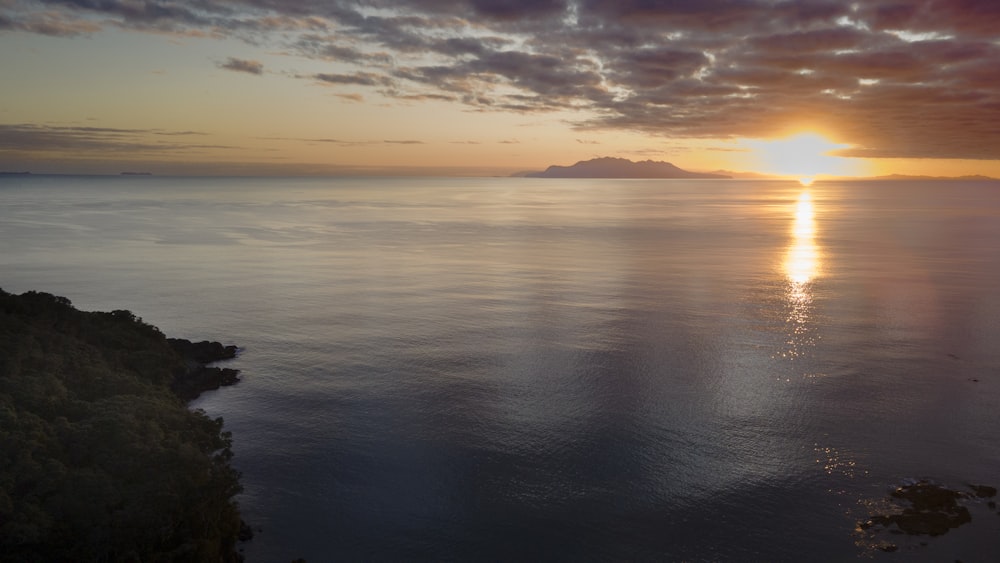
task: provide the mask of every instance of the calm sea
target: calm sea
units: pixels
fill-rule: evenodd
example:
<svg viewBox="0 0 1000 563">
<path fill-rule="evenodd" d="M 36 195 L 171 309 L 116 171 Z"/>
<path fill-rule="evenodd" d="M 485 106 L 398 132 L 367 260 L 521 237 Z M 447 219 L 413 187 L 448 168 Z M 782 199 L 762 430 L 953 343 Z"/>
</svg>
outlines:
<svg viewBox="0 0 1000 563">
<path fill-rule="evenodd" d="M 393 560 L 490 561 L 686 560 L 690 561 L 995 560 L 1000 552 L 1000 517 L 984 505 L 972 505 L 973 522 L 937 538 L 863 534 L 855 529 L 901 481 L 926 477 L 960 489 L 968 483 L 1000 484 L 1000 184 L 969 182 L 795 183 L 756 181 L 473 179 L 229 179 L 33 176 L 0 178 L 0 287 L 9 292 L 47 290 L 87 310 L 129 309 L 172 336 L 239 343 L 242 383 L 199 398 L 194 406 L 227 420 L 246 490 L 238 500 L 258 536 L 244 547 L 249 562 Z M 884 540 L 898 544 L 901 553 L 884 553 L 875 547 Z"/>
</svg>

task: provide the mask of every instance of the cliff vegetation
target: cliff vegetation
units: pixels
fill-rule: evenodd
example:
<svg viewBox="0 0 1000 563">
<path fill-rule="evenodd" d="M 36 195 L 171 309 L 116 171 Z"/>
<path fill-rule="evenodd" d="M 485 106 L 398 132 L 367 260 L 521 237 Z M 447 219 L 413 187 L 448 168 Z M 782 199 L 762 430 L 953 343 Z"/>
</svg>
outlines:
<svg viewBox="0 0 1000 563">
<path fill-rule="evenodd" d="M 241 524 L 234 496 L 241 490 L 238 473 L 230 466 L 231 438 L 222 421 L 188 409 L 174 386 L 201 371 L 173 347 L 160 331 L 128 311 L 88 312 L 76 310 L 66 298 L 35 292 L 15 295 L 0 291 L 0 559 L 13 562 L 124 561 L 239 561 L 235 546 Z"/>
</svg>

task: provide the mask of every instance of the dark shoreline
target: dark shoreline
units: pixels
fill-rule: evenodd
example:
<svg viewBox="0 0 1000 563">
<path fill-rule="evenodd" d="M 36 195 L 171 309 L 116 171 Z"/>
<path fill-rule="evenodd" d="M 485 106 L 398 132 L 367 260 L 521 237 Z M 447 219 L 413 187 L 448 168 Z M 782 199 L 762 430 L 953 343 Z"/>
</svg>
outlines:
<svg viewBox="0 0 1000 563">
<path fill-rule="evenodd" d="M 200 397 L 203 392 L 218 390 L 222 387 L 234 385 L 242 380 L 238 377 L 241 370 L 208 365 L 235 358 L 240 350 L 237 345 L 224 345 L 217 341 L 204 340 L 197 342 L 181 338 L 167 338 L 167 342 L 177 355 L 184 359 L 186 370 L 176 374 L 170 388 L 186 405 Z M 239 532 L 237 538 L 240 543 L 252 540 L 254 536 L 253 528 L 241 516 Z M 242 554 L 236 553 L 237 561 L 243 561 Z"/>
<path fill-rule="evenodd" d="M 235 358 L 240 348 L 234 345 L 225 345 L 215 341 L 207 341 L 193 342 L 187 339 L 167 338 L 168 345 L 185 361 L 186 371 L 176 374 L 170 388 L 177 396 L 187 403 L 196 399 L 204 392 L 218 389 L 221 387 L 234 385 L 239 382 L 239 370 L 230 368 L 222 368 L 208 365 L 217 362 Z"/>
<path fill-rule="evenodd" d="M 188 405 L 203 392 L 239 382 L 238 370 L 209 365 L 236 357 L 239 348 L 214 342 L 171 339 L 129 311 L 93 312 L 77 310 L 67 298 L 31 290 L 18 296 L 0 290 L 0 429 L 5 461 L 0 468 L 0 508 L 0 548 L 4 561 L 214 561 L 234 563 L 244 560 L 237 543 L 252 538 L 252 530 L 241 520 L 235 497 L 242 491 L 239 472 L 230 467 L 232 435 L 223 429 L 223 421 Z"/>
</svg>

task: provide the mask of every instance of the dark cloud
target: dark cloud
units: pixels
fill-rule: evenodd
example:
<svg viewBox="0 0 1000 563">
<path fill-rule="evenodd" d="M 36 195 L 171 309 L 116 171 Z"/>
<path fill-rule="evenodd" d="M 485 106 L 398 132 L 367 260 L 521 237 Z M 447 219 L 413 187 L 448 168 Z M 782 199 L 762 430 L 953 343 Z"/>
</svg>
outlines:
<svg viewBox="0 0 1000 563">
<path fill-rule="evenodd" d="M 263 65 L 261 62 L 253 60 L 247 60 L 230 57 L 226 62 L 219 64 L 219 67 L 224 69 L 258 75 L 263 74 Z"/>
<path fill-rule="evenodd" d="M 329 144 L 344 147 L 348 147 L 365 146 L 377 144 L 414 145 L 425 144 L 424 141 L 416 140 L 405 140 L 359 141 L 331 138 L 295 138 L 270 137 L 261 139 L 271 141 L 287 141 L 304 142 L 312 144 L 318 143 Z"/>
<path fill-rule="evenodd" d="M 879 2 L 867 2 L 859 4 L 860 17 L 874 30 L 907 30 L 917 32 L 931 32 L 962 35 L 996 39 L 998 31 L 997 22 L 1000 17 L 1000 4 L 994 0 L 928 0 L 918 1 L 884 0 Z"/>
<path fill-rule="evenodd" d="M 0 31 L 23 31 L 45 35 L 60 37 L 68 37 L 91 34 L 101 29 L 98 24 L 83 20 L 65 19 L 58 14 L 48 13 L 43 13 L 19 19 L 0 13 Z"/>
<path fill-rule="evenodd" d="M 471 12 L 477 15 L 492 18 L 511 20 L 537 17 L 563 13 L 567 8 L 568 2 L 564 0 L 468 0 L 464 2 L 457 2 L 446 0 L 416 0 L 409 4 L 427 9 L 437 8 L 437 12 L 447 12 L 456 8 L 456 4 L 465 8 L 464 12 Z"/>
<path fill-rule="evenodd" d="M 370 63 L 383 66 L 391 63 L 392 59 L 385 53 L 366 53 L 349 45 L 341 44 L 342 39 L 334 36 L 328 36 L 306 33 L 299 37 L 291 46 L 294 51 L 309 58 L 354 64 Z"/>
<path fill-rule="evenodd" d="M 425 94 L 403 94 L 397 95 L 397 97 L 404 100 L 417 101 L 432 101 L 455 102 L 457 97 L 441 94 L 427 93 Z"/>
<path fill-rule="evenodd" d="M 866 48 L 872 40 L 872 34 L 853 27 L 836 27 L 783 32 L 753 37 L 748 43 L 749 48 L 758 51 L 788 53 L 793 53 L 805 55 L 841 50 Z"/>
<path fill-rule="evenodd" d="M 118 19 L 123 25 L 137 29 L 176 30 L 185 27 L 206 27 L 214 25 L 213 12 L 225 17 L 225 10 L 212 2 L 201 3 L 180 1 L 142 0 L 138 1 L 126 0 L 42 0 L 36 3 L 53 8 L 66 9 L 69 14 L 92 15 Z"/>
<path fill-rule="evenodd" d="M 76 126 L 63 126 L 28 124 L 0 124 L 0 149 L 17 153 L 26 152 L 45 152 L 60 153 L 72 151 L 82 153 L 131 153 L 140 154 L 147 153 L 180 152 L 201 149 L 229 149 L 233 146 L 186 143 L 173 140 L 174 137 L 199 136 L 205 133 L 189 131 L 170 131 L 158 129 L 131 129 Z M 156 137 L 165 137 L 169 139 L 156 140 Z"/>
<path fill-rule="evenodd" d="M 373 73 L 361 72 L 357 72 L 352 74 L 335 74 L 319 73 L 312 76 L 315 79 L 326 83 L 342 85 L 383 86 L 390 85 L 392 81 L 382 75 Z"/>
<path fill-rule="evenodd" d="M 604 25 L 654 26 L 664 32 L 698 32 L 755 34 L 775 30 L 792 29 L 830 23 L 851 9 L 846 2 L 815 0 L 790 0 L 782 1 L 760 0 L 582 0 L 580 10 L 586 21 Z"/>
<path fill-rule="evenodd" d="M 330 64 L 330 68 L 303 77 L 335 86 L 374 87 L 380 95 L 407 101 L 446 101 L 463 104 L 473 111 L 570 112 L 580 129 L 618 128 L 671 137 L 763 137 L 803 126 L 821 127 L 840 140 L 856 145 L 850 154 L 892 157 L 998 158 L 1000 145 L 1000 2 L 993 0 L 653 0 L 46 0 L 15 3 L 0 16 L 0 29 L 62 35 L 88 33 L 108 24 L 131 29 L 228 36 Z M 337 93 L 356 101 L 357 93 Z"/>
<path fill-rule="evenodd" d="M 622 53 L 614 60 L 608 74 L 617 83 L 629 84 L 639 88 L 655 88 L 682 78 L 689 78 L 710 63 L 709 58 L 704 52 L 683 50 L 670 47 L 650 47 Z"/>
</svg>

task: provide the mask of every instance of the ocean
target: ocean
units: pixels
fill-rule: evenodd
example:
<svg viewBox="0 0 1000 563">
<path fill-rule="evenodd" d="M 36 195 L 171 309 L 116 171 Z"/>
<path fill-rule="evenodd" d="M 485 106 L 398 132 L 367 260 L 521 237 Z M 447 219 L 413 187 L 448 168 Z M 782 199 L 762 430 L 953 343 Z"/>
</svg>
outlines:
<svg viewBox="0 0 1000 563">
<path fill-rule="evenodd" d="M 960 490 L 972 483 L 1000 486 L 1000 182 L 816 182 L 689 180 L 567 180 L 508 178 L 219 178 L 12 176 L 0 178 L 0 288 L 13 294 L 35 289 L 67 297 L 81 310 L 128 309 L 170 336 L 236 343 L 243 351 L 229 365 L 243 371 L 240 384 L 203 395 L 191 406 L 225 418 L 246 491 L 237 498 L 257 537 L 242 546 L 248 562 L 329 561 L 842 561 L 846 560 L 979 561 L 1000 558 L 1000 516 L 984 499 L 968 499 L 972 521 L 933 538 L 857 527 L 883 509 L 893 488 L 923 478 Z"/>
</svg>

